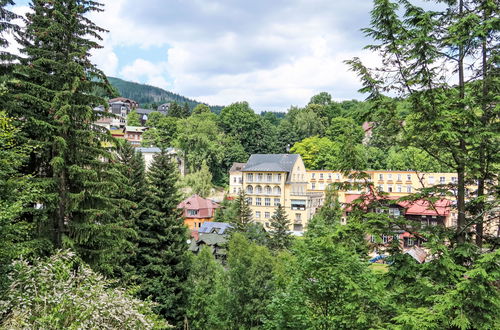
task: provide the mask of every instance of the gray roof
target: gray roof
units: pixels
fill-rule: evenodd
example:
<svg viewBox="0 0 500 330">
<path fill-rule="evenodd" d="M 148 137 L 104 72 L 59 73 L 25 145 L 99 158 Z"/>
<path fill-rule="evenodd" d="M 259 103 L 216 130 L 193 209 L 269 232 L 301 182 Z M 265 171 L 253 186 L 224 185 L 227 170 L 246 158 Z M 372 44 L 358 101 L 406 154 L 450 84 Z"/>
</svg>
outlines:
<svg viewBox="0 0 500 330">
<path fill-rule="evenodd" d="M 254 154 L 250 156 L 250 157 L 246 165 L 242 171 L 245 172 L 253 172 L 257 171 L 266 172 L 291 172 L 296 161 L 300 156 L 297 154 Z"/>
<path fill-rule="evenodd" d="M 202 233 L 213 233 L 215 230 L 217 234 L 224 234 L 227 229 L 232 228 L 232 227 L 229 223 L 217 222 L 204 222 L 197 232 Z"/>
<path fill-rule="evenodd" d="M 156 147 L 140 147 L 136 148 L 136 151 L 143 153 L 160 153 L 161 151 L 161 149 Z M 168 153 L 172 152 L 175 149 L 173 148 L 167 148 L 166 151 Z"/>
<path fill-rule="evenodd" d="M 229 172 L 238 172 L 242 171 L 243 167 L 247 164 L 245 163 L 239 163 L 235 162 L 231 165 L 233 166 L 230 168 Z"/>
</svg>

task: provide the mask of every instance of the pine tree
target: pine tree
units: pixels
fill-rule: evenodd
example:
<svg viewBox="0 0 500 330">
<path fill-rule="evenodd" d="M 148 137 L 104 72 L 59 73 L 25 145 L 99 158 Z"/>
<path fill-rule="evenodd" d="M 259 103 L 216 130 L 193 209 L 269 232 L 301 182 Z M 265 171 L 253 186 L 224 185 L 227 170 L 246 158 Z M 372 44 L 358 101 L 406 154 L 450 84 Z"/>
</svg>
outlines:
<svg viewBox="0 0 500 330">
<path fill-rule="evenodd" d="M 271 228 L 270 232 L 271 236 L 269 244 L 271 249 L 277 250 L 281 250 L 288 249 L 292 242 L 292 237 L 290 233 L 290 222 L 285 211 L 284 207 L 280 204 L 273 215 L 271 219 L 270 226 Z"/>
<path fill-rule="evenodd" d="M 101 39 L 99 34 L 105 31 L 97 26 L 88 19 L 88 13 L 101 11 L 99 3 L 93 1 L 69 0 L 58 1 L 36 0 L 30 5 L 31 11 L 26 14 L 26 28 L 17 37 L 23 56 L 13 70 L 13 78 L 8 84 L 12 96 L 7 106 L 10 116 L 24 119 L 25 123 L 22 138 L 38 147 L 30 154 L 30 160 L 24 171 L 29 174 L 34 174 L 38 188 L 45 192 L 39 202 L 43 207 L 26 212 L 25 217 L 37 227 L 41 236 L 50 239 L 55 247 L 73 247 L 88 263 L 107 273 L 116 259 L 114 255 L 120 248 L 128 231 L 120 226 L 119 195 L 117 172 L 109 163 L 102 160 L 112 158 L 102 144 L 110 136 L 92 126 L 100 115 L 92 109 L 106 101 L 91 92 L 97 87 L 109 89 L 105 75 L 90 62 L 90 50 L 100 47 L 96 41 Z"/>
<path fill-rule="evenodd" d="M 189 258 L 187 254 L 187 230 L 183 223 L 181 212 L 177 207 L 180 197 L 177 187 L 178 175 L 175 163 L 168 155 L 163 152 L 155 156 L 147 175 L 149 186 L 149 191 L 146 202 L 148 215 L 137 220 L 137 228 L 139 237 L 138 250 L 135 266 L 138 271 L 138 282 L 140 286 L 139 295 L 143 298 L 151 297 L 154 302 L 158 303 L 156 310 L 172 324 L 179 325 L 183 322 L 185 303 L 185 283 L 189 270 Z"/>
<path fill-rule="evenodd" d="M 243 188 L 239 193 L 236 200 L 237 208 L 236 219 L 234 219 L 234 223 L 236 226 L 235 230 L 242 232 L 246 232 L 252 222 L 252 212 L 248 204 L 248 201 L 245 193 Z"/>
</svg>

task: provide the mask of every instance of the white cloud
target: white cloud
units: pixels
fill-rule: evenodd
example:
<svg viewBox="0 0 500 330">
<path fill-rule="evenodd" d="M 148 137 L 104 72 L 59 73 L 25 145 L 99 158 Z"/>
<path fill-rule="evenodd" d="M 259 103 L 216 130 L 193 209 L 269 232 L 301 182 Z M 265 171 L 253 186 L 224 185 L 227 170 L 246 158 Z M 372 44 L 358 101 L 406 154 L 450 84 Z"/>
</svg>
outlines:
<svg viewBox="0 0 500 330">
<path fill-rule="evenodd" d="M 367 26 L 371 0 L 359 0 L 356 4 L 327 0 L 255 0 L 221 1 L 187 0 L 183 1 L 167 0 L 105 0 L 105 11 L 101 13 L 91 13 L 91 18 L 96 24 L 110 31 L 103 41 L 104 49 L 93 52 L 93 61 L 110 76 L 116 74 L 125 79 L 143 82 L 165 88 L 185 96 L 213 104 L 227 105 L 232 102 L 246 100 L 257 110 L 274 109 L 285 110 L 291 105 L 304 105 L 314 94 L 324 91 L 330 92 L 334 98 L 341 99 L 360 97 L 356 92 L 361 86 L 355 75 L 342 61 L 358 56 L 371 60 L 373 56 L 360 50 L 366 42 L 359 31 L 361 27 Z M 152 60 L 143 51 L 135 59 L 128 54 L 126 61 L 120 51 L 124 47 L 145 50 L 152 46 L 157 48 L 168 47 L 168 51 L 161 60 L 156 53 Z"/>
</svg>

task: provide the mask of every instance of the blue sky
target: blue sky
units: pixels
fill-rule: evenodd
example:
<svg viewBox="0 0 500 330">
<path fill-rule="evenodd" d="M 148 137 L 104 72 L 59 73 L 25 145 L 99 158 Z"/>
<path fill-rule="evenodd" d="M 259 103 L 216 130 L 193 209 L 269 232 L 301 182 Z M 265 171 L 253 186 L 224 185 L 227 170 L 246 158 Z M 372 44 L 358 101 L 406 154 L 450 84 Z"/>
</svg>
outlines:
<svg viewBox="0 0 500 330">
<path fill-rule="evenodd" d="M 369 42 L 359 30 L 369 25 L 369 12 L 372 7 L 372 0 L 343 1 L 339 0 L 225 0 L 104 0 L 105 12 L 92 14 L 91 18 L 100 26 L 110 31 L 104 37 L 102 44 L 104 48 L 93 53 L 93 61 L 109 75 L 133 81 L 151 84 L 210 104 L 227 105 L 233 102 L 246 101 L 257 111 L 267 110 L 286 111 L 291 105 L 304 106 L 313 95 L 323 91 L 329 92 L 336 100 L 364 98 L 357 91 L 361 86 L 357 78 L 342 61 L 357 56 L 369 64 L 377 64 L 377 57 L 361 48 Z M 16 11 L 24 12 L 27 1 L 18 1 Z"/>
</svg>

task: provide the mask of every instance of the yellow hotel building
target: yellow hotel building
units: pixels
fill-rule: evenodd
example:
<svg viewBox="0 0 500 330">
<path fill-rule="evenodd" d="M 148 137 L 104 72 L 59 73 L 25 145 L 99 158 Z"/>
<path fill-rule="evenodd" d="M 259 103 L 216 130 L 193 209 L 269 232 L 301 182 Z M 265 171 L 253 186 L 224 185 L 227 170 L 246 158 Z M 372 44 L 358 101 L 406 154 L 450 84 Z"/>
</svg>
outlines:
<svg viewBox="0 0 500 330">
<path fill-rule="evenodd" d="M 348 182 L 352 181 L 339 171 L 327 170 L 307 170 L 299 154 L 255 154 L 250 156 L 248 162 L 235 164 L 230 171 L 229 196 L 235 197 L 241 189 L 245 190 L 253 216 L 254 221 L 261 223 L 267 228 L 277 205 L 282 203 L 292 224 L 290 229 L 299 232 L 303 231 L 307 226 L 308 222 L 322 204 L 326 188 L 332 183 Z M 378 170 L 374 171 L 363 171 L 369 175 L 369 179 L 378 190 L 386 192 L 391 197 L 401 197 L 415 192 L 424 187 L 429 187 L 440 184 L 456 183 L 457 179 L 456 173 L 427 173 L 412 171 L 397 171 Z M 361 191 L 339 191 L 339 202 L 345 202 L 347 195 L 363 193 Z M 452 213 L 448 225 L 456 224 L 456 215 Z"/>
</svg>

